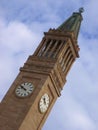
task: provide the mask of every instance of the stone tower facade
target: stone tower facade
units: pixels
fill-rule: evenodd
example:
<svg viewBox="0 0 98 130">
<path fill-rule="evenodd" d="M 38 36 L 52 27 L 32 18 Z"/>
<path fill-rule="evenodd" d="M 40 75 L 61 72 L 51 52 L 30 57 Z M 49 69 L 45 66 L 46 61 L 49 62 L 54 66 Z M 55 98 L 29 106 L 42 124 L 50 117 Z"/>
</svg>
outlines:
<svg viewBox="0 0 98 130">
<path fill-rule="evenodd" d="M 61 91 L 63 87 L 66 82 L 66 77 L 72 65 L 77 57 L 79 57 L 78 50 L 79 52 L 79 47 L 77 43 L 77 39 L 82 19 L 82 9 L 81 9 L 77 12 L 73 13 L 71 17 L 67 20 L 60 26 L 56 29 L 49 29 L 49 31 L 44 33 L 44 36 L 41 42 L 33 55 L 29 56 L 23 67 L 20 68 L 20 72 L 16 78 L 0 104 L 0 130 L 41 130 L 43 125 L 53 106 L 58 97 L 61 95 Z"/>
</svg>

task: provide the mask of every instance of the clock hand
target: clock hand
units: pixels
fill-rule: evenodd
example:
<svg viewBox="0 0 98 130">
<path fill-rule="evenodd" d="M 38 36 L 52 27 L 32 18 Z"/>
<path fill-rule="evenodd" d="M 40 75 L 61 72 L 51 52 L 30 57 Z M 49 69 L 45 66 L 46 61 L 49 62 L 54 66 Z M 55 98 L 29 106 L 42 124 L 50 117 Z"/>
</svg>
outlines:
<svg viewBox="0 0 98 130">
<path fill-rule="evenodd" d="M 24 88 L 21 84 L 21 88 L 26 91 L 28 89 Z"/>
<path fill-rule="evenodd" d="M 45 106 L 46 104 L 46 99 L 44 98 L 43 98 Z"/>
</svg>

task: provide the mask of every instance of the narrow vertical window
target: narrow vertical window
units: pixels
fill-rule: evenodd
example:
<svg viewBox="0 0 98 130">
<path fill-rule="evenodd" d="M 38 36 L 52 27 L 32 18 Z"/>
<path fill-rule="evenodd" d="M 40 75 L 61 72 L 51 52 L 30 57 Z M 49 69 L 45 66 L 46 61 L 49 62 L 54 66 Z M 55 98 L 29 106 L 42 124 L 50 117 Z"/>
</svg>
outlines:
<svg viewBox="0 0 98 130">
<path fill-rule="evenodd" d="M 51 40 L 49 39 L 50 40 L 45 40 L 43 45 L 40 50 L 38 54 L 40 56 L 42 56 L 45 52 L 47 48 L 48 47 Z"/>
<path fill-rule="evenodd" d="M 62 42 L 63 41 L 59 40 L 56 47 L 54 52 L 55 52 L 53 57 L 55 58 L 58 54 L 63 46 L 65 42 L 66 41 Z"/>
<path fill-rule="evenodd" d="M 69 55 L 68 59 L 66 63 L 66 67 L 65 65 L 66 71 L 68 69 L 68 65 L 69 65 L 71 60 L 73 57 L 73 55 Z M 65 71 L 65 70 L 64 69 L 64 71 Z"/>
<path fill-rule="evenodd" d="M 62 59 L 61 63 L 61 67 L 63 67 L 65 62 L 66 62 L 66 58 L 67 58 L 70 52 L 70 48 L 68 47 L 65 52 Z"/>
</svg>

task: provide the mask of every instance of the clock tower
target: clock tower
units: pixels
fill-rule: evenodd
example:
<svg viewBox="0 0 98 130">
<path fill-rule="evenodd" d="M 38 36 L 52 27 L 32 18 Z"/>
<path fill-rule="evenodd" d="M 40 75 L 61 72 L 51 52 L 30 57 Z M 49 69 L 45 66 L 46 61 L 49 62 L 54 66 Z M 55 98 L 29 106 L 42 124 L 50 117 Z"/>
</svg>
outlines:
<svg viewBox="0 0 98 130">
<path fill-rule="evenodd" d="M 80 8 L 79 12 L 74 12 L 71 17 L 70 17 L 60 26 L 56 29 L 49 29 L 49 31 L 44 33 L 44 36 L 38 47 L 35 51 L 34 54 L 29 56 L 23 67 L 20 68 L 20 71 L 18 75 L 12 84 L 10 88 L 3 99 L 0 105 L 0 129 L 3 130 L 41 130 L 43 125 L 53 106 L 55 102 L 60 95 L 64 85 L 66 82 L 66 77 L 71 67 L 75 60 L 75 59 L 79 57 L 78 50 L 79 52 L 79 47 L 77 43 L 77 39 L 82 19 L 83 19 L 81 13 L 83 12 L 83 8 Z"/>
</svg>

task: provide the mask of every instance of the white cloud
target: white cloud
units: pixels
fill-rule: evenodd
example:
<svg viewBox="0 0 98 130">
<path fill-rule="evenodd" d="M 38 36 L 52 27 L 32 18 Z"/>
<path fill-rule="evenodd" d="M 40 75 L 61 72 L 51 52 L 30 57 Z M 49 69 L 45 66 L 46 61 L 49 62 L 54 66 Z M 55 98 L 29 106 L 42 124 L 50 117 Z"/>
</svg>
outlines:
<svg viewBox="0 0 98 130">
<path fill-rule="evenodd" d="M 0 82 L 0 86 L 4 86 L 2 87 L 2 91 L 0 91 L 0 96 L 3 96 L 11 83 L 14 79 L 17 73 L 18 73 L 19 67 L 23 65 L 23 64 L 26 60 L 28 55 L 34 54 L 33 53 L 37 45 L 36 44 L 37 41 L 37 44 L 40 38 L 40 35 L 38 35 L 30 30 L 27 26 L 22 23 L 15 21 L 8 24 L 3 20 L 0 20 L 0 29 L 1 27 L 0 34 L 0 57 L 1 62 L 0 67 L 0 73 L 2 73 L 2 76 L 0 76 Z"/>
<path fill-rule="evenodd" d="M 90 1 L 85 4 L 84 20 L 83 23 L 84 21 L 83 28 L 81 29 L 85 30 L 86 33 L 93 35 L 96 33 L 98 37 L 97 31 L 98 29 L 98 18 L 97 20 L 98 13 L 97 9 L 98 1 L 96 0 L 88 0 Z"/>
</svg>

